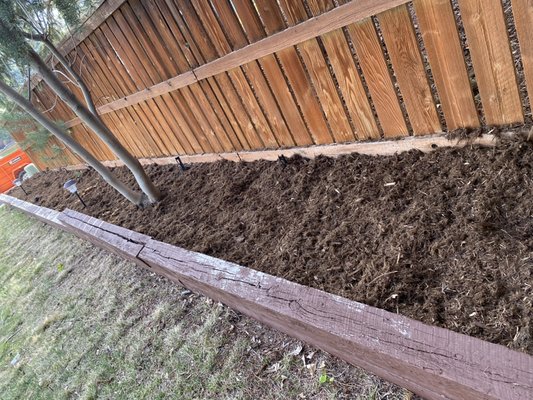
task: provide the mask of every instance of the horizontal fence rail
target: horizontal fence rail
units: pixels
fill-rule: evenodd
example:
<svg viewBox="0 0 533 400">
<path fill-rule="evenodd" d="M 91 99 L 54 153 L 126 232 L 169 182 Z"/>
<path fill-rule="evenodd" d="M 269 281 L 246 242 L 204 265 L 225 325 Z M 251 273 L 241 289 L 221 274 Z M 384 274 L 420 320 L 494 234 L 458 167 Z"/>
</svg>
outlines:
<svg viewBox="0 0 533 400">
<path fill-rule="evenodd" d="M 354 0 L 350 1 L 318 0 L 184 0 L 106 0 L 79 32 L 64 42 L 62 50 L 89 86 L 102 118 L 125 146 L 139 158 L 285 148 L 429 134 L 462 128 L 523 123 L 531 114 L 526 88 L 533 84 L 533 43 L 530 39 L 533 20 L 533 4 L 527 0 Z M 66 122 L 75 137 L 102 161 L 116 159 L 110 151 L 38 77 L 34 77 L 33 102 L 54 119 Z M 53 138 L 47 148 L 29 152 L 40 168 L 77 164 L 81 162 Z M 72 90 L 82 98 L 79 89 L 69 83 Z M 57 70 L 65 72 L 60 65 L 54 65 Z M 16 139 L 24 140 L 23 132 Z"/>
</svg>

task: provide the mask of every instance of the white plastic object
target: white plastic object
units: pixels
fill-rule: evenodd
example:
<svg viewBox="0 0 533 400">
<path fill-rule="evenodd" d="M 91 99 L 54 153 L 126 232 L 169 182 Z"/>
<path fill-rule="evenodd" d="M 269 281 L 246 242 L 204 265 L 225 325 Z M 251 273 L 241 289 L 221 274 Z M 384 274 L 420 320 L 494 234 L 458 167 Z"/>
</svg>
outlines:
<svg viewBox="0 0 533 400">
<path fill-rule="evenodd" d="M 77 191 L 76 181 L 73 179 L 66 181 L 65 184 L 64 183 L 63 188 L 71 193 L 76 193 Z"/>
</svg>

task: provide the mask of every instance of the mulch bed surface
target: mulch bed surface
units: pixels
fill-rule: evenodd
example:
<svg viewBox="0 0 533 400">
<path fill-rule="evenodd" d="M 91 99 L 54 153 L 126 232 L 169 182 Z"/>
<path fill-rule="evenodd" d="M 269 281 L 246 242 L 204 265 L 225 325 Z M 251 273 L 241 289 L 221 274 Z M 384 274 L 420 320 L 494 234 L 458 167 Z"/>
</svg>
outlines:
<svg viewBox="0 0 533 400">
<path fill-rule="evenodd" d="M 533 354 L 532 296 L 533 248 L 533 145 L 525 141 L 507 141 L 494 148 L 439 149 L 429 154 L 413 151 L 390 157 L 374 157 L 355 154 L 334 159 L 322 157 L 312 160 L 296 157 L 286 163 L 261 161 L 250 163 L 220 162 L 194 165 L 184 173 L 176 166 L 148 166 L 147 171 L 166 196 L 160 204 L 142 211 L 129 204 L 100 179 L 94 171 L 56 171 L 43 173 L 23 183 L 30 196 L 15 188 L 11 195 L 54 209 L 72 208 L 124 227 L 150 235 L 159 240 L 230 261 L 423 321 Z M 76 198 L 62 188 L 63 182 L 75 177 L 88 208 L 83 209 Z M 132 177 L 124 168 L 118 168 L 114 171 L 124 180 L 133 185 Z"/>
</svg>

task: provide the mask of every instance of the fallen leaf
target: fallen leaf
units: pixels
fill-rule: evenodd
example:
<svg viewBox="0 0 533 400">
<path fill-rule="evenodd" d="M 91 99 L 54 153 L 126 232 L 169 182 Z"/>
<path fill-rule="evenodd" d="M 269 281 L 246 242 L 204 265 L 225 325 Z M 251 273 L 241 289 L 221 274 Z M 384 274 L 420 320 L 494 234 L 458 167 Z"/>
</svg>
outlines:
<svg viewBox="0 0 533 400">
<path fill-rule="evenodd" d="M 316 368 L 316 363 L 314 363 L 306 365 L 306 367 L 309 371 L 312 377 L 313 376 L 314 376 L 316 372 L 317 366 Z"/>
<path fill-rule="evenodd" d="M 277 372 L 280 368 L 281 367 L 279 362 L 277 362 L 266 369 L 267 374 L 268 373 L 272 373 Z"/>
<path fill-rule="evenodd" d="M 289 353 L 288 354 L 288 355 L 293 356 L 298 356 L 301 352 L 303 348 L 303 346 L 302 345 L 298 345 L 294 350 Z"/>
</svg>

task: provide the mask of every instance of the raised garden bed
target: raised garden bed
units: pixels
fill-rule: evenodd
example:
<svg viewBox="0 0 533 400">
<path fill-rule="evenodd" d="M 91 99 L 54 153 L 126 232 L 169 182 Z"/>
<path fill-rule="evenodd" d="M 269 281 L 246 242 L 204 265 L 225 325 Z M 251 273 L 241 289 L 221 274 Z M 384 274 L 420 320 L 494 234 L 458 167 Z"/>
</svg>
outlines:
<svg viewBox="0 0 533 400">
<path fill-rule="evenodd" d="M 355 365 L 360 366 L 431 400 L 443 399 L 481 399 L 516 400 L 530 397 L 533 390 L 531 386 L 533 358 L 525 354 L 513 351 L 501 346 L 432 326 L 373 307 L 365 305 L 228 262 L 157 241 L 147 236 L 68 209 L 60 212 L 37 206 L 10 196 L 0 195 L 0 201 L 54 226 L 73 233 L 157 273 L 181 285 L 208 296 L 294 337 L 303 340 Z"/>
<path fill-rule="evenodd" d="M 522 141 L 512 141 L 490 148 L 440 149 L 427 155 L 414 151 L 390 157 L 353 155 L 332 159 L 322 157 L 312 160 L 293 158 L 287 164 L 263 161 L 248 163 L 219 162 L 195 165 L 184 174 L 174 165 L 148 167 L 150 174 L 167 195 L 162 203 L 146 210 L 138 210 L 121 199 L 91 171 L 58 171 L 41 174 L 25 183 L 28 197 L 18 190 L 11 192 L 17 197 L 58 210 L 68 207 L 150 236 L 155 239 L 227 260 L 351 299 L 531 354 L 533 350 L 532 300 L 533 226 L 533 179 L 533 145 Z M 61 188 L 69 178 L 76 178 L 88 208 L 84 208 Z M 131 180 L 126 172 L 119 169 L 118 173 L 126 180 Z"/>
</svg>

